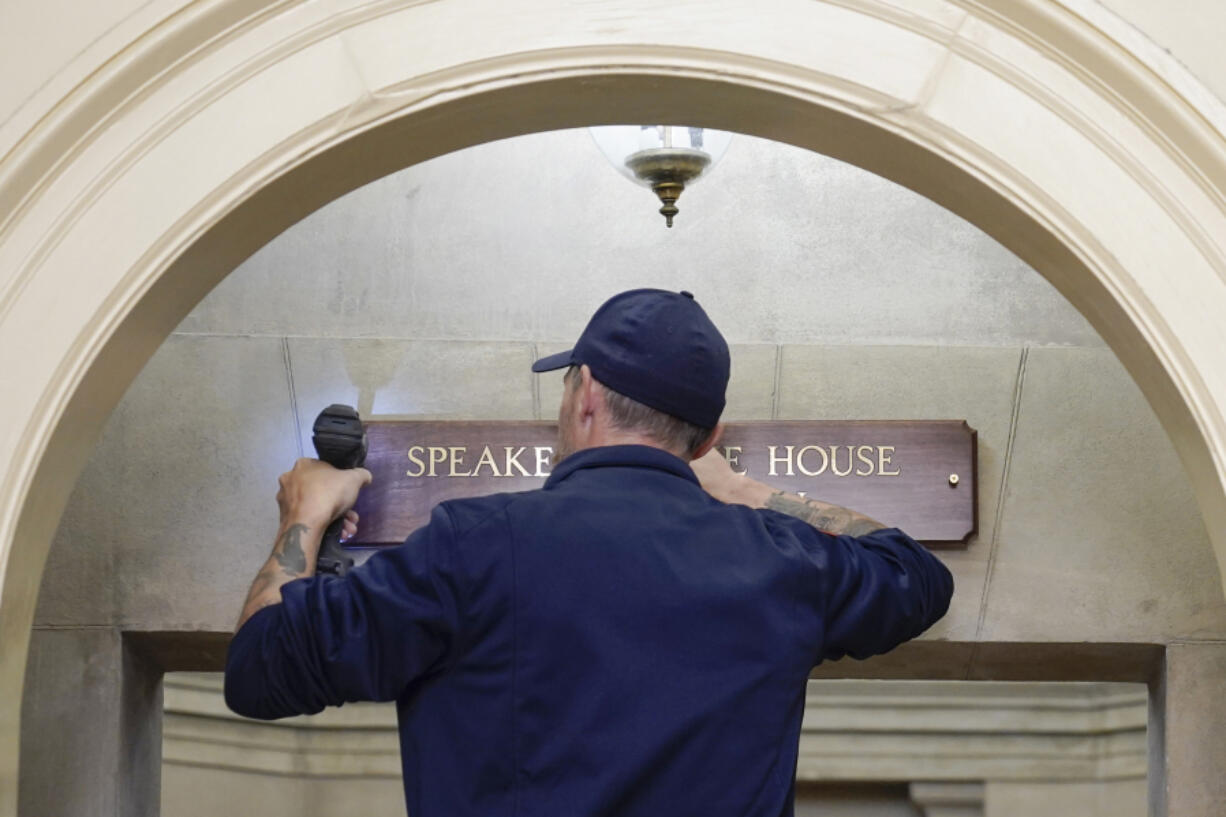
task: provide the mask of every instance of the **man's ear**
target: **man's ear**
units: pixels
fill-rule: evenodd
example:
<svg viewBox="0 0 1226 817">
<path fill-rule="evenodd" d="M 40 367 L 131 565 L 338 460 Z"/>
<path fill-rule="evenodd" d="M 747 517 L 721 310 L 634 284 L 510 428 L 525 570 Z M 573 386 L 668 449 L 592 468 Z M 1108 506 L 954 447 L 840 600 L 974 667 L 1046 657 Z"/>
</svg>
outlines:
<svg viewBox="0 0 1226 817">
<path fill-rule="evenodd" d="M 576 400 L 577 398 L 577 408 L 579 416 L 589 416 L 595 413 L 598 402 L 603 408 L 603 395 L 599 393 L 598 383 L 593 377 L 589 366 L 584 364 L 579 368 Z"/>
<path fill-rule="evenodd" d="M 716 445 L 722 437 L 725 428 L 722 423 L 718 423 L 712 430 L 708 437 L 695 451 L 690 459 L 697 459 L 705 455 Z"/>
</svg>

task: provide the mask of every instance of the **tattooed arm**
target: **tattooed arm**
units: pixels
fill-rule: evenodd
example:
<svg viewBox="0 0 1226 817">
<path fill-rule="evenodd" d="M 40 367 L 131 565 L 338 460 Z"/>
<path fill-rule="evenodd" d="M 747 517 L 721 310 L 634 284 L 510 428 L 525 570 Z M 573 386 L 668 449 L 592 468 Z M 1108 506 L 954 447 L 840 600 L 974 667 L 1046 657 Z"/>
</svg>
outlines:
<svg viewBox="0 0 1226 817">
<path fill-rule="evenodd" d="M 733 472 L 721 456 L 714 453 L 690 463 L 704 488 L 715 498 L 727 503 L 775 509 L 834 537 L 802 537 L 798 551 L 810 557 L 810 565 L 826 578 L 813 584 L 815 601 L 822 614 L 820 660 L 848 657 L 862 659 L 885 652 L 907 640 L 916 637 L 946 613 L 954 590 L 951 572 L 925 548 L 900 530 L 888 530 L 884 525 L 864 515 L 836 505 L 785 493 Z M 782 520 L 775 520 L 777 525 L 798 527 Z"/>
<path fill-rule="evenodd" d="M 277 495 L 281 521 L 273 551 L 253 582 L 236 627 L 236 632 L 258 610 L 281 601 L 281 587 L 292 580 L 314 575 L 317 555 L 325 529 L 332 520 L 344 513 L 345 521 L 342 537 L 346 538 L 356 532 L 357 514 L 350 510 L 361 487 L 370 482 L 371 474 L 364 469 L 339 470 L 317 460 L 299 459 L 291 471 L 282 475 L 279 480 L 280 489 Z"/>
<path fill-rule="evenodd" d="M 837 535 L 844 534 L 856 537 L 886 528 L 887 526 L 865 515 L 841 506 L 781 491 L 771 491 L 763 506 L 800 519 L 823 531 Z"/>
<path fill-rule="evenodd" d="M 861 513 L 833 504 L 777 490 L 746 476 L 734 473 L 721 455 L 714 450 L 703 457 L 690 463 L 703 486 L 712 496 L 724 502 L 758 508 L 769 508 L 797 518 L 825 532 L 837 535 L 861 536 L 888 527 Z"/>
<path fill-rule="evenodd" d="M 256 577 L 250 589 L 236 628 L 240 628 L 258 610 L 281 601 L 281 586 L 295 579 L 314 575 L 316 558 L 326 524 L 310 524 L 283 520 L 273 551 Z"/>
</svg>

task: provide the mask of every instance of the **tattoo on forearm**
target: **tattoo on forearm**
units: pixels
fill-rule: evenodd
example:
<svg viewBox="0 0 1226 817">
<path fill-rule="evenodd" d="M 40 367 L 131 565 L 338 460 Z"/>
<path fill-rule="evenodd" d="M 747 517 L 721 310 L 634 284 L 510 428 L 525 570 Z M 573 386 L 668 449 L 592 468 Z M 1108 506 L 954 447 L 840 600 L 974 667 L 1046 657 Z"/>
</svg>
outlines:
<svg viewBox="0 0 1226 817">
<path fill-rule="evenodd" d="M 301 544 L 301 536 L 308 530 L 307 526 L 299 523 L 291 525 L 283 534 L 279 540 L 273 554 L 274 558 L 285 573 L 296 577 L 304 574 L 307 566 L 306 556 Z"/>
<path fill-rule="evenodd" d="M 278 539 L 269 559 L 253 581 L 236 628 L 241 628 L 246 621 L 260 609 L 280 602 L 280 587 L 290 581 L 307 575 L 307 557 L 302 542 L 303 537 L 310 529 L 306 524 L 296 523 L 289 526 Z"/>
<path fill-rule="evenodd" d="M 766 507 L 797 518 L 827 533 L 860 536 L 887 527 L 873 519 L 840 506 L 814 499 L 809 499 L 777 490 L 767 500 Z"/>
</svg>

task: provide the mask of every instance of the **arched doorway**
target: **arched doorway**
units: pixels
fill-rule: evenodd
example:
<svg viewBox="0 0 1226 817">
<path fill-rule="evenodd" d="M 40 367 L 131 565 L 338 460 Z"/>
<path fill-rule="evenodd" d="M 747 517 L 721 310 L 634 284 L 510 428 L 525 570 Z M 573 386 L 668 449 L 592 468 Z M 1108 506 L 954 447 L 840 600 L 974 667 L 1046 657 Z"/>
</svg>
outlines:
<svg viewBox="0 0 1226 817">
<path fill-rule="evenodd" d="M 1217 182 L 1225 150 L 1220 134 L 1150 66 L 1082 18 L 1038 3 L 1010 4 L 1007 12 L 977 5 L 935 2 L 922 13 L 879 4 L 748 3 L 697 12 L 630 3 L 502 5 L 473 0 L 344 10 L 302 7 L 256 13 L 239 21 L 176 17 L 128 49 L 129 74 L 101 76 L 69 98 L 9 160 L 4 185 L 18 203 L 0 233 L 0 266 L 12 271 L 0 291 L 0 336 L 11 419 L 0 452 L 8 464 L 0 492 L 4 576 L 0 604 L 3 708 L 0 712 L 1 789 L 15 792 L 17 718 L 29 623 L 41 568 L 59 513 L 102 421 L 144 361 L 188 309 L 242 258 L 311 210 L 372 178 L 435 155 L 504 136 L 597 122 L 683 120 L 752 133 L 836 156 L 918 190 L 982 227 L 1051 280 L 1087 316 L 1139 382 L 1181 452 L 1221 559 L 1226 537 L 1226 373 L 1218 366 L 1226 307 L 1225 260 L 1216 239 L 1226 218 Z M 102 110 L 84 128 L 68 114 Z"/>
</svg>

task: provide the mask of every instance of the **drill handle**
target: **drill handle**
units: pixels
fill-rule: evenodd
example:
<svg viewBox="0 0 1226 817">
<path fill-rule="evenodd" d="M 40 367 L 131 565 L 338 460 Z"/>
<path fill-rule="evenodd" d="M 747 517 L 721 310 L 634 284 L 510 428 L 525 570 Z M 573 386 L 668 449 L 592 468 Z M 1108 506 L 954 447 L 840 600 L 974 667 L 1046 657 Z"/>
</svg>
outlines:
<svg viewBox="0 0 1226 817">
<path fill-rule="evenodd" d="M 342 547 L 340 540 L 344 521 L 342 517 L 333 521 L 325 531 L 317 558 L 316 569 L 317 573 L 328 573 L 340 576 L 344 576 L 354 565 L 354 561 Z"/>
<path fill-rule="evenodd" d="M 313 427 L 313 440 L 319 459 L 341 469 L 347 469 L 364 466 L 367 450 L 367 441 L 364 427 L 356 410 L 352 407 L 340 404 L 333 404 L 324 409 L 318 416 Z M 340 540 L 344 518 L 338 518 L 329 525 L 324 534 L 317 560 L 316 569 L 318 573 L 331 573 L 343 577 L 355 562 L 341 546 Z"/>
</svg>

